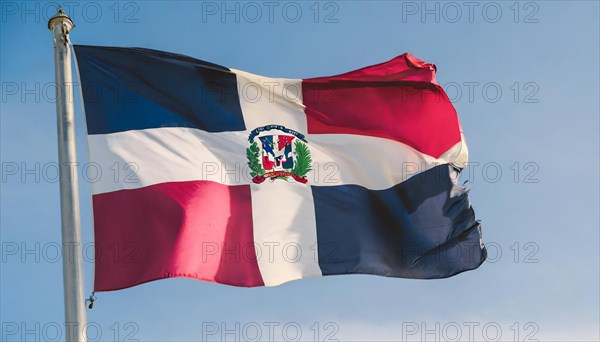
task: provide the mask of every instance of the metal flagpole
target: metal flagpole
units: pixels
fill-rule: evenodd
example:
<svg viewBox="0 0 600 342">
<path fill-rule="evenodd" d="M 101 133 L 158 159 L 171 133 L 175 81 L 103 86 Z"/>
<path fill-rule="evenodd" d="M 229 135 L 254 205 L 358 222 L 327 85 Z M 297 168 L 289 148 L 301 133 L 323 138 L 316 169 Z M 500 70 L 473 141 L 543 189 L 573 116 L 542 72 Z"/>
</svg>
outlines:
<svg viewBox="0 0 600 342">
<path fill-rule="evenodd" d="M 69 32 L 74 26 L 73 22 L 65 12 L 59 7 L 56 15 L 49 19 L 48 26 L 53 34 L 54 48 L 57 116 L 58 148 L 60 171 L 60 189 L 63 275 L 64 289 L 65 321 L 65 341 L 85 341 L 84 329 L 86 322 L 85 300 L 83 280 L 83 271 L 79 199 L 75 137 L 73 95 L 71 68 L 71 56 L 69 46 Z"/>
</svg>

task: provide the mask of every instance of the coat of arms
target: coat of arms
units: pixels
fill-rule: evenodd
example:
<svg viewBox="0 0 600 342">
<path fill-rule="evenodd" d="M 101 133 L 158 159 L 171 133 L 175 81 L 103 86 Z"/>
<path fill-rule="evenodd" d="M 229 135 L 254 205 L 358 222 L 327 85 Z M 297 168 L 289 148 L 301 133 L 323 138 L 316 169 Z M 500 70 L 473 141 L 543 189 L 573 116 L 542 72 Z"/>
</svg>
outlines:
<svg viewBox="0 0 600 342">
<path fill-rule="evenodd" d="M 250 147 L 247 148 L 248 165 L 250 169 L 253 183 L 260 184 L 269 178 L 273 181 L 278 179 L 287 180 L 291 177 L 302 184 L 307 182 L 306 174 L 311 170 L 312 159 L 303 134 L 280 125 L 269 125 L 254 129 L 249 136 Z"/>
</svg>

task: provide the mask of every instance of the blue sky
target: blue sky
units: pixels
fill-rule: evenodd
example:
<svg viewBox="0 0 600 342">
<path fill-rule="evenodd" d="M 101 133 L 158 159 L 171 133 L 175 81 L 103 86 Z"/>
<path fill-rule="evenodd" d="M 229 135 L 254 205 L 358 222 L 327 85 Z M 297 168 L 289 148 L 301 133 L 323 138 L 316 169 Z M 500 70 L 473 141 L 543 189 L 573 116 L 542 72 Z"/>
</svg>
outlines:
<svg viewBox="0 0 600 342">
<path fill-rule="evenodd" d="M 262 340 L 294 340 L 298 329 L 302 340 L 453 340 L 458 334 L 462 340 L 599 340 L 599 52 L 600 10 L 598 1 L 468 2 L 374 1 L 243 2 L 157 1 L 89 2 L 72 1 L 63 3 L 77 25 L 70 37 L 75 44 L 144 47 L 184 54 L 226 66 L 272 77 L 303 78 L 335 74 L 384 61 L 407 51 L 438 66 L 438 78 L 458 110 L 469 146 L 472 165 L 463 172 L 462 179 L 469 179 L 471 200 L 482 225 L 491 258 L 478 269 L 448 279 L 428 281 L 359 276 L 340 276 L 298 281 L 277 287 L 245 289 L 185 279 L 168 279 L 124 290 L 99 294 L 95 308 L 87 313 L 92 341 L 233 340 L 253 339 L 258 331 Z M 0 63 L 2 90 L 0 134 L 2 170 L 0 220 L 2 249 L 0 294 L 1 340 L 53 340 L 58 332 L 64 336 L 61 262 L 56 256 L 56 245 L 60 243 L 59 197 L 54 165 L 57 159 L 52 38 L 46 24 L 56 2 L 1 2 Z M 92 242 L 89 184 L 81 180 L 82 227 L 85 243 Z M 81 104 L 76 92 L 76 126 L 79 162 L 87 161 Z M 86 293 L 92 289 L 92 263 L 85 263 Z"/>
</svg>

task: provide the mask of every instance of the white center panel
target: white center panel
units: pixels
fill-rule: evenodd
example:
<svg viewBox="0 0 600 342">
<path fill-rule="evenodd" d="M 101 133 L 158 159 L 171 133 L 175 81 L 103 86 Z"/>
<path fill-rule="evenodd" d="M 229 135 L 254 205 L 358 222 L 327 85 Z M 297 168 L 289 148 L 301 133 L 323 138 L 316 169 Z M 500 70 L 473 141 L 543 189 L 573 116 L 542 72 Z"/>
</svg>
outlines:
<svg viewBox="0 0 600 342">
<path fill-rule="evenodd" d="M 312 192 L 309 184 L 301 184 L 292 179 L 287 180 L 267 180 L 260 184 L 251 184 L 254 238 L 257 248 L 258 264 L 265 286 L 274 286 L 296 279 L 321 276 L 322 274 L 318 264 L 316 222 Z M 307 134 L 307 122 L 301 95 L 301 80 L 279 79 L 264 77 L 236 70 L 231 70 L 237 74 L 239 98 L 248 133 L 257 128 L 270 125 L 280 125 L 303 134 Z"/>
</svg>

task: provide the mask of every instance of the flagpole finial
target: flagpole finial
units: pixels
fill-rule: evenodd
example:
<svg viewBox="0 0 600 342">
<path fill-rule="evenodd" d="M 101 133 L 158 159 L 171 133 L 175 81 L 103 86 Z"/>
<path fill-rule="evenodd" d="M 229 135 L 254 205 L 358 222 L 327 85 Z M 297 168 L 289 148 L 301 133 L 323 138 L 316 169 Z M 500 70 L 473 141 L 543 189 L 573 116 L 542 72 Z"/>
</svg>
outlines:
<svg viewBox="0 0 600 342">
<path fill-rule="evenodd" d="M 54 26 L 58 23 L 62 23 L 64 28 L 66 29 L 66 34 L 68 34 L 71 29 L 75 26 L 72 20 L 64 10 L 59 6 L 57 8 L 57 13 L 49 19 L 48 23 L 48 27 L 50 30 L 54 30 Z"/>
</svg>

